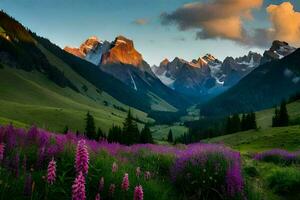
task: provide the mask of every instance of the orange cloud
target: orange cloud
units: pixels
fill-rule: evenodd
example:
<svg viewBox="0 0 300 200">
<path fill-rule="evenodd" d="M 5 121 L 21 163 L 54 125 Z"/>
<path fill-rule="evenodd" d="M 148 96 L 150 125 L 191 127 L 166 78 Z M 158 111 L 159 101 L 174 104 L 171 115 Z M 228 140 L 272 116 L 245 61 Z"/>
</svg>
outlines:
<svg viewBox="0 0 300 200">
<path fill-rule="evenodd" d="M 253 0 L 249 1 L 243 0 L 216 0 L 206 3 L 202 3 L 198 2 L 194 3 L 186 4 L 171 13 L 163 13 L 161 17 L 163 25 L 174 23 L 178 26 L 180 30 L 199 29 L 196 37 L 204 39 L 209 38 L 221 38 L 234 40 L 238 41 L 242 41 L 244 37 L 245 31 L 243 25 L 243 20 L 251 20 L 253 17 L 251 13 L 253 9 L 262 7 L 263 0 Z"/>
<path fill-rule="evenodd" d="M 299 46 L 300 44 L 300 12 L 296 12 L 293 5 L 289 2 L 285 2 L 279 5 L 271 5 L 267 7 L 267 12 L 269 15 L 272 26 L 271 30 L 269 30 L 271 35 L 272 35 L 273 39 L 282 40 L 292 44 L 295 45 Z"/>
</svg>

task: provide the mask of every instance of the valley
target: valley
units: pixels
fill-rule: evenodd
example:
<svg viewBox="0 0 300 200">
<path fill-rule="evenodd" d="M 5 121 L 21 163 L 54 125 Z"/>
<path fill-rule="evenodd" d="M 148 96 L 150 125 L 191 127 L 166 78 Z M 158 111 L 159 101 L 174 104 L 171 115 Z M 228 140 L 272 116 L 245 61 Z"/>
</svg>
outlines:
<svg viewBox="0 0 300 200">
<path fill-rule="evenodd" d="M 63 27 L 59 26 L 58 30 L 77 28 L 72 35 L 60 35 L 49 31 L 31 30 L 25 20 L 16 19 L 4 10 L 0 10 L 0 200 L 10 199 L 12 194 L 18 200 L 62 199 L 83 200 L 91 199 L 182 200 L 298 200 L 300 183 L 300 54 L 299 43 L 290 41 L 290 37 L 282 38 L 271 32 L 255 29 L 253 38 L 241 27 L 236 28 L 244 33 L 238 36 L 226 33 L 236 21 L 240 24 L 253 17 L 251 11 L 263 5 L 261 0 L 255 1 L 250 4 L 237 0 L 237 6 L 242 6 L 241 11 L 236 11 L 229 1 L 216 0 L 211 2 L 196 2 L 184 5 L 173 12 L 160 14 L 160 25 L 154 20 L 140 19 L 123 26 L 113 28 L 115 22 L 102 27 L 86 21 L 77 27 L 80 23 L 75 20 Z M 195 28 L 193 23 L 205 15 L 205 20 L 195 24 L 202 27 L 195 38 L 201 41 L 206 49 L 199 48 L 195 54 L 194 44 L 181 49 L 173 48 L 179 43 L 189 43 L 190 39 L 174 37 L 171 33 L 169 40 L 162 41 L 156 51 L 150 50 L 149 44 L 156 46 L 155 40 L 144 32 L 138 37 L 131 37 L 142 25 L 145 32 L 148 26 L 165 26 L 175 23 L 181 31 Z M 130 9 L 127 4 L 120 11 L 109 6 L 101 12 L 116 15 L 124 8 Z M 262 36 L 269 36 L 264 45 L 255 46 L 258 52 L 249 47 L 259 41 Z M 214 42 L 215 52 L 208 53 L 208 42 Z M 211 26 L 209 17 L 214 13 L 217 25 Z M 190 24 L 182 24 L 187 12 Z M 99 39 L 97 29 L 102 31 L 105 39 Z M 295 8 L 287 2 L 277 6 Z M 81 15 L 91 19 L 91 15 L 77 13 L 79 22 Z M 266 8 L 270 16 L 275 8 L 271 6 Z M 94 32 L 84 32 L 87 23 Z M 214 11 L 215 6 L 222 9 L 223 13 Z M 229 12 L 231 21 L 225 25 Z M 162 49 L 170 51 L 161 56 Z M 228 30 L 219 29 L 228 25 Z M 121 36 L 118 31 L 128 33 Z M 167 29 L 165 34 L 175 30 Z M 179 56 L 186 49 L 190 51 Z M 63 38 L 62 42 L 53 38 Z"/>
</svg>

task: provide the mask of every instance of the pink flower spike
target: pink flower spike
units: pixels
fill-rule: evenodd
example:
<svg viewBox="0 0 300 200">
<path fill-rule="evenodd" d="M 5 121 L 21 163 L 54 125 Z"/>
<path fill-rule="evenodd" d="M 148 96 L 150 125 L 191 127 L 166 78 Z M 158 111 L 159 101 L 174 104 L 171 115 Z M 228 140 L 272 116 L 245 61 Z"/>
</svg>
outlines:
<svg viewBox="0 0 300 200">
<path fill-rule="evenodd" d="M 86 200 L 85 187 L 85 178 L 82 173 L 81 171 L 80 171 L 74 182 L 72 186 L 72 200 Z"/>
<path fill-rule="evenodd" d="M 129 187 L 129 182 L 128 173 L 125 173 L 124 178 L 123 176 L 123 180 L 121 186 L 121 187 L 123 191 L 128 191 Z"/>
<path fill-rule="evenodd" d="M 102 191 L 103 191 L 104 187 L 104 177 L 101 177 L 100 181 L 99 182 L 99 192 Z"/>
<path fill-rule="evenodd" d="M 146 171 L 144 175 L 145 179 L 145 180 L 149 180 L 151 177 L 151 173 L 148 171 Z"/>
<path fill-rule="evenodd" d="M 118 168 L 118 166 L 116 162 L 114 162 L 112 166 L 112 171 L 113 173 L 117 172 Z"/>
<path fill-rule="evenodd" d="M 89 155 L 86 144 L 85 145 L 85 140 L 80 140 L 77 145 L 76 155 L 75 164 L 76 171 L 77 173 L 82 172 L 82 173 L 84 176 L 87 175 L 88 171 L 89 163 Z"/>
<path fill-rule="evenodd" d="M 115 189 L 115 184 L 111 184 L 109 188 L 109 193 L 111 197 L 114 195 Z"/>
<path fill-rule="evenodd" d="M 4 157 L 5 145 L 6 144 L 1 143 L 0 146 L 0 163 L 2 161 Z"/>
<path fill-rule="evenodd" d="M 134 200 L 143 200 L 143 189 L 141 185 L 137 186 L 136 185 L 134 192 Z"/>
<path fill-rule="evenodd" d="M 100 194 L 98 192 L 95 198 L 95 200 L 100 200 Z"/>
<path fill-rule="evenodd" d="M 136 175 L 138 178 L 141 174 L 141 170 L 140 167 L 137 167 L 136 170 Z"/>
<path fill-rule="evenodd" d="M 48 165 L 47 176 L 47 180 L 48 184 L 52 184 L 51 185 L 55 182 L 56 178 L 56 162 L 53 157 L 52 159 L 49 163 Z"/>
</svg>

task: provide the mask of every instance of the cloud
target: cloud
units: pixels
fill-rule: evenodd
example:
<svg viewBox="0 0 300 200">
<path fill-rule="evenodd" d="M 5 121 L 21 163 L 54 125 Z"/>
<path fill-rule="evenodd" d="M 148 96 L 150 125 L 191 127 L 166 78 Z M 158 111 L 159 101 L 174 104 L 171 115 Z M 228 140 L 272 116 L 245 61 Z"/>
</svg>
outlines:
<svg viewBox="0 0 300 200">
<path fill-rule="evenodd" d="M 198 2 L 194 3 L 186 4 L 171 13 L 163 13 L 161 16 L 161 23 L 164 25 L 168 25 L 175 24 L 181 31 L 190 30 L 197 30 L 196 37 L 198 39 L 211 39 L 218 38 L 232 40 L 240 44 L 249 46 L 268 47 L 272 41 L 277 40 L 285 41 L 296 46 L 300 46 L 300 12 L 295 11 L 293 4 L 289 2 L 284 2 L 278 5 L 270 5 L 265 9 L 269 17 L 270 27 L 262 28 L 251 28 L 246 30 L 243 22 L 253 20 L 252 11 L 261 7 L 263 3 L 263 0 L 214 0 L 207 3 L 202 3 Z"/>
<path fill-rule="evenodd" d="M 138 25 L 145 25 L 149 23 L 150 22 L 146 19 L 140 18 L 142 19 L 137 19 L 133 21 L 133 24 Z"/>
<path fill-rule="evenodd" d="M 272 28 L 269 30 L 269 34 L 271 34 L 273 38 L 273 39 L 282 40 L 295 45 L 299 46 L 300 44 L 300 12 L 296 12 L 293 5 L 289 2 L 285 2 L 279 5 L 269 5 L 267 8 L 267 12 L 269 15 L 270 20 L 272 24 Z"/>
<path fill-rule="evenodd" d="M 193 29 L 198 30 L 197 34 L 197 38 L 204 39 L 217 38 L 228 39 L 243 42 L 245 37 L 246 33 L 243 23 L 244 20 L 253 20 L 252 12 L 253 9 L 260 8 L 264 0 L 253 0 L 249 1 L 241 0 L 215 0 L 208 3 L 203 3 L 197 2 L 184 5 L 171 13 L 163 13 L 161 16 L 161 21 L 163 25 L 176 24 L 180 30 L 188 30 Z"/>
</svg>

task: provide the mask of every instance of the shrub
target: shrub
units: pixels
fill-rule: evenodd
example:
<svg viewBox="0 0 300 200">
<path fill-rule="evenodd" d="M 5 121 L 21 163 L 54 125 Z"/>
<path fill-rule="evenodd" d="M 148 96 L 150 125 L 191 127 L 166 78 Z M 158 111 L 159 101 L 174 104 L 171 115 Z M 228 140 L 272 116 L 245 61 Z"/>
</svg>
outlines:
<svg viewBox="0 0 300 200">
<path fill-rule="evenodd" d="M 245 167 L 244 170 L 245 174 L 251 177 L 255 177 L 258 176 L 258 172 L 256 168 L 252 166 L 248 166 L 250 167 Z"/>
<path fill-rule="evenodd" d="M 279 169 L 274 171 L 267 177 L 267 181 L 270 188 L 274 190 L 274 192 L 275 192 L 282 195 L 287 195 L 291 194 L 291 195 L 299 193 L 300 183 L 300 171 L 296 169 L 290 168 L 286 168 L 282 169 Z"/>
<path fill-rule="evenodd" d="M 181 154 L 177 158 L 174 165 L 171 170 L 171 175 L 173 180 L 177 186 L 180 189 L 191 198 L 200 199 L 223 199 L 227 197 L 233 199 L 241 197 L 244 185 L 241 173 L 241 165 L 240 154 L 220 145 L 203 145 L 201 146 L 196 146 Z"/>
</svg>

